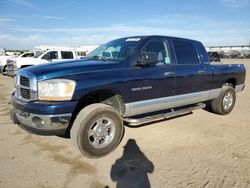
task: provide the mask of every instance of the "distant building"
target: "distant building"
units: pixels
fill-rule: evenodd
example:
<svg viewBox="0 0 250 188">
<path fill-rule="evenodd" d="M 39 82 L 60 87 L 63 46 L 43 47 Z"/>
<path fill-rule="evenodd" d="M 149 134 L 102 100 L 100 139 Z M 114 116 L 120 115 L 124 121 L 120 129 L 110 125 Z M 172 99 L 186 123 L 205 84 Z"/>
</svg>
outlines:
<svg viewBox="0 0 250 188">
<path fill-rule="evenodd" d="M 224 46 L 210 46 L 206 47 L 207 52 L 208 51 L 215 52 L 221 52 L 219 51 L 228 52 L 235 50 L 237 51 L 250 50 L 250 44 L 248 45 L 240 45 Z"/>
</svg>

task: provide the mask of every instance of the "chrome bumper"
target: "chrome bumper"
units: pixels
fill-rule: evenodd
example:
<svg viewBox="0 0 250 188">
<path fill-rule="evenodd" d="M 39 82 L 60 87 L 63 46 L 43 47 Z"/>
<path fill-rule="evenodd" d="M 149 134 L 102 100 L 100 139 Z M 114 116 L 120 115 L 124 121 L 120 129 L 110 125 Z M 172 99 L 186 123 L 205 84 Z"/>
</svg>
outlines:
<svg viewBox="0 0 250 188">
<path fill-rule="evenodd" d="M 4 66 L 0 66 L 0 73 L 2 73 L 4 68 Z"/>
<path fill-rule="evenodd" d="M 29 132 L 36 134 L 45 135 L 64 135 L 70 122 L 71 114 L 66 114 L 48 115 L 34 114 L 21 111 L 14 108 L 10 110 L 10 114 L 12 121 L 16 124 L 17 124 L 22 128 Z"/>
</svg>

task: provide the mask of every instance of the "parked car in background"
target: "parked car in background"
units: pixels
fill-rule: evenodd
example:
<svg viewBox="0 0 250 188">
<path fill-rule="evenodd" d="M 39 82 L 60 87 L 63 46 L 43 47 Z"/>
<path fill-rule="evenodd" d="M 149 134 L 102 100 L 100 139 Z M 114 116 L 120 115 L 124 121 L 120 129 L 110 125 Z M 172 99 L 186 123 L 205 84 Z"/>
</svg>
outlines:
<svg viewBox="0 0 250 188">
<path fill-rule="evenodd" d="M 209 57 L 211 62 L 220 62 L 220 56 L 218 52 L 208 52 Z"/>
<path fill-rule="evenodd" d="M 224 56 L 225 52 L 221 50 L 219 51 L 218 52 L 220 58 L 221 60 Z"/>
<path fill-rule="evenodd" d="M 7 62 L 11 59 L 11 55 L 10 57 L 6 52 L 6 49 L 4 48 L 0 48 L 0 71 L 1 73 L 5 72 L 6 68 L 6 66 Z"/>
<path fill-rule="evenodd" d="M 5 56 L 1 57 L 0 55 L 0 71 L 2 74 L 6 74 L 7 68 L 7 64 L 11 62 L 12 62 L 12 60 L 10 56 Z"/>
<path fill-rule="evenodd" d="M 98 45 L 85 45 L 77 47 L 73 47 L 57 46 L 41 45 L 39 46 L 35 46 L 35 49 L 38 49 L 43 51 L 52 50 L 58 50 L 56 49 L 65 50 L 71 50 L 76 51 L 77 58 L 80 59 L 85 57 L 88 53 L 92 51 L 98 47 L 100 46 Z"/>
<path fill-rule="evenodd" d="M 240 56 L 242 58 L 250 58 L 250 50 L 242 50 Z"/>
<path fill-rule="evenodd" d="M 8 76 L 13 76 L 11 75 L 9 74 L 11 73 L 13 68 L 12 68 L 14 64 L 14 62 L 20 59 L 24 58 L 24 59 L 32 57 L 38 52 L 34 51 L 31 51 L 29 52 L 25 52 L 21 54 L 16 58 L 14 58 L 7 62 L 5 70 L 5 74 L 10 75 Z"/>
<path fill-rule="evenodd" d="M 232 50 L 228 52 L 227 51 L 224 55 L 224 58 L 239 58 L 241 54 L 240 53 L 238 50 Z"/>
<path fill-rule="evenodd" d="M 6 72 L 7 63 L 12 61 L 12 57 L 8 55 L 4 55 L 0 56 L 0 72 L 3 74 L 7 73 Z"/>
<path fill-rule="evenodd" d="M 31 51 L 29 52 L 25 52 L 19 55 L 18 57 L 6 55 L 4 56 L 0 56 L 1 68 L 1 73 L 4 74 L 8 74 L 8 72 L 9 66 L 13 64 L 13 62 L 17 60 L 17 59 L 24 58 L 33 57 L 36 53 L 36 51 Z"/>
<path fill-rule="evenodd" d="M 17 70 L 30 66 L 48 63 L 55 62 L 66 61 L 74 59 L 79 59 L 77 56 L 76 51 L 72 50 L 57 50 L 53 49 L 53 50 L 42 51 L 34 56 L 34 57 L 23 58 L 19 58 L 14 61 L 10 63 L 8 63 L 8 75 L 10 76 L 14 76 Z"/>
</svg>

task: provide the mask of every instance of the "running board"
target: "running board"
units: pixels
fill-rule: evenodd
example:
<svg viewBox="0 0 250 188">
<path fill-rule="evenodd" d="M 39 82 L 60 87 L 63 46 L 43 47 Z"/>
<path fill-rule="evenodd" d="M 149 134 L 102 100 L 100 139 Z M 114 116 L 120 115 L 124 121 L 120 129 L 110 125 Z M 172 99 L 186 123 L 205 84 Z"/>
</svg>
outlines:
<svg viewBox="0 0 250 188">
<path fill-rule="evenodd" d="M 190 112 L 196 110 L 201 109 L 206 107 L 206 104 L 202 103 L 199 103 L 192 106 L 188 106 L 187 108 L 183 108 L 178 110 L 171 109 L 171 112 L 170 112 L 163 114 L 159 114 L 151 116 L 148 116 L 140 118 L 132 119 L 134 118 L 124 118 L 124 121 L 130 126 L 135 126 L 143 124 L 161 120 L 176 116 L 182 115 Z"/>
</svg>

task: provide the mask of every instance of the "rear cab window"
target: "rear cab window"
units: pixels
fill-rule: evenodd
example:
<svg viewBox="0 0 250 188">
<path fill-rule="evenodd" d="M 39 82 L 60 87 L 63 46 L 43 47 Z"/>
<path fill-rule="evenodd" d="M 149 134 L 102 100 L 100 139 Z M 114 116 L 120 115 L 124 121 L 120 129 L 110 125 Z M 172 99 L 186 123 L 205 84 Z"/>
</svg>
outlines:
<svg viewBox="0 0 250 188">
<path fill-rule="evenodd" d="M 199 64 L 200 64 L 199 57 L 198 59 L 198 54 L 195 47 L 194 47 L 193 43 L 189 41 L 179 40 L 173 40 L 173 45 L 177 61 L 177 64 L 182 65 Z"/>
<path fill-rule="evenodd" d="M 72 51 L 61 51 L 61 55 L 62 59 L 73 59 L 74 58 L 73 53 Z"/>
</svg>

